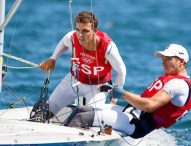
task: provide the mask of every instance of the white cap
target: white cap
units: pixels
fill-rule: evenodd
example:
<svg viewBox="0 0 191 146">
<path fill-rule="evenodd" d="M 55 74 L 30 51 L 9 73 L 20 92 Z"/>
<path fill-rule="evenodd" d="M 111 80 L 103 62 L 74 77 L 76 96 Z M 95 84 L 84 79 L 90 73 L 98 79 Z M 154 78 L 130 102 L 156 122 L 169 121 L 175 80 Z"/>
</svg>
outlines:
<svg viewBox="0 0 191 146">
<path fill-rule="evenodd" d="M 176 44 L 171 44 L 163 51 L 159 51 L 155 52 L 155 54 L 157 57 L 168 56 L 176 56 L 182 59 L 187 63 L 189 60 L 189 56 L 187 51 L 183 46 Z"/>
</svg>

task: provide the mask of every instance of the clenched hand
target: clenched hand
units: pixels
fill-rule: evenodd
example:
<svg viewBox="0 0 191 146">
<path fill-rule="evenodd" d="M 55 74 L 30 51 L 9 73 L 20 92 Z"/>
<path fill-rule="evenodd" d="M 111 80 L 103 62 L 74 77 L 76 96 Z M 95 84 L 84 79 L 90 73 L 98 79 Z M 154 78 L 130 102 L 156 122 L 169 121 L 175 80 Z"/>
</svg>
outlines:
<svg viewBox="0 0 191 146">
<path fill-rule="evenodd" d="M 39 68 L 45 71 L 45 72 L 52 71 L 54 69 L 56 61 L 55 59 L 50 59 L 46 60 L 39 65 Z"/>
</svg>

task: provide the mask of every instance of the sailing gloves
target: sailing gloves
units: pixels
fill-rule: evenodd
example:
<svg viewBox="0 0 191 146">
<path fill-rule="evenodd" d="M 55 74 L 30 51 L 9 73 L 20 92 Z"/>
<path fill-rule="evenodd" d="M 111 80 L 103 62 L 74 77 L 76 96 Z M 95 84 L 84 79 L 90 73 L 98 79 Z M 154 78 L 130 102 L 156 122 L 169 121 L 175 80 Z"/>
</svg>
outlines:
<svg viewBox="0 0 191 146">
<path fill-rule="evenodd" d="M 123 98 L 123 96 L 125 92 L 126 91 L 122 88 L 120 88 L 114 85 L 110 93 L 111 97 L 121 99 L 119 98 Z"/>
<path fill-rule="evenodd" d="M 106 85 L 102 85 L 100 88 L 101 93 L 102 92 L 106 92 L 110 91 L 110 92 L 109 96 L 117 99 L 123 98 L 123 96 L 125 92 L 126 91 L 122 88 L 120 88 L 116 85 L 104 84 Z"/>
</svg>

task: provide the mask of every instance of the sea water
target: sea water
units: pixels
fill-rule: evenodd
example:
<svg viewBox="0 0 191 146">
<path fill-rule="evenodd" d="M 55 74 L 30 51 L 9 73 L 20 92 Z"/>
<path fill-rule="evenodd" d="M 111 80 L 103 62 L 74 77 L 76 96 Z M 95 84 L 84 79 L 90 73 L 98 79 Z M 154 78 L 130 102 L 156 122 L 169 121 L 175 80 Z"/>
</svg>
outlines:
<svg viewBox="0 0 191 146">
<path fill-rule="evenodd" d="M 76 0 L 72 1 L 72 14 L 69 13 L 69 0 L 24 0 L 21 6 L 16 14 L 8 25 L 5 31 L 5 52 L 25 59 L 35 63 L 39 64 L 50 56 L 54 50 L 57 44 L 64 34 L 72 30 L 75 26 L 71 25 L 70 15 L 73 18 L 79 11 L 86 10 L 92 11 L 99 17 L 99 29 L 108 33 L 116 44 L 127 68 L 127 74 L 124 89 L 140 94 L 155 78 L 163 74 L 163 69 L 161 63 L 161 59 L 154 57 L 154 52 L 158 50 L 162 50 L 172 43 L 177 43 L 182 45 L 187 48 L 190 54 L 191 43 L 190 39 L 191 25 L 191 17 L 190 13 L 191 7 L 191 0 L 175 0 L 171 1 L 165 0 L 122 0 L 118 1 L 114 0 L 99 0 L 95 1 L 87 0 Z M 40 92 L 40 88 L 43 87 L 44 81 L 46 77 L 45 73 L 37 68 L 28 69 L 21 69 L 21 67 L 29 66 L 17 61 L 5 58 L 4 61 L 8 66 L 17 67 L 20 69 L 8 68 L 8 72 L 5 78 L 6 88 L 3 86 L 2 96 L 0 100 L 0 107 L 5 108 L 17 101 L 17 97 L 26 97 L 25 104 L 33 105 L 38 100 Z M 191 137 L 190 120 L 191 114 L 189 113 L 183 120 L 176 125 L 166 130 L 170 134 L 175 137 L 178 146 L 189 146 Z M 49 95 L 62 78 L 69 72 L 70 66 L 70 52 L 68 52 L 57 61 L 55 69 L 51 74 L 49 86 Z M 6 8 L 9 8 L 14 1 L 12 0 L 7 0 Z M 191 73 L 191 66 L 188 62 L 188 72 Z M 23 103 L 17 103 L 17 106 L 23 106 Z"/>
</svg>

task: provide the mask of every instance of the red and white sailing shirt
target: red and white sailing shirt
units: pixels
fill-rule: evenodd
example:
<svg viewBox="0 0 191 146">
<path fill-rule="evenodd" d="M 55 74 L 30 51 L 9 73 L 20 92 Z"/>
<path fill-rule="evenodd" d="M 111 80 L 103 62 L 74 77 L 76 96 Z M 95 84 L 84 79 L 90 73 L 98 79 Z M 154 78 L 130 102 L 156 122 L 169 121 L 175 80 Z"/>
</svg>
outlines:
<svg viewBox="0 0 191 146">
<path fill-rule="evenodd" d="M 153 119 L 155 121 L 157 128 L 164 127 L 166 128 L 169 127 L 181 119 L 191 108 L 191 80 L 188 78 L 183 76 L 177 75 L 165 75 L 158 78 L 143 92 L 141 96 L 145 98 L 150 98 L 158 92 L 163 89 L 164 85 L 168 82 L 174 79 L 181 79 L 185 81 L 188 85 L 189 87 L 189 91 L 187 99 L 184 105 L 180 106 L 173 104 L 172 100 L 164 106 L 158 109 L 152 113 Z"/>
<path fill-rule="evenodd" d="M 76 32 L 73 35 L 73 43 L 75 50 L 75 58 L 79 59 L 77 60 L 79 61 L 75 61 L 77 68 L 76 72 L 75 73 L 72 69 L 74 64 L 72 60 L 71 74 L 76 76 L 79 81 L 85 84 L 99 84 L 109 82 L 107 81 L 111 80 L 112 74 L 112 67 L 109 62 L 106 61 L 105 57 L 106 51 L 108 46 L 112 40 L 106 33 L 99 31 L 97 31 L 97 36 L 98 36 L 100 40 L 98 45 L 95 51 L 89 52 L 91 51 L 86 51 L 83 47 L 79 42 L 77 37 Z M 72 58 L 74 58 L 74 51 L 72 54 Z"/>
</svg>

